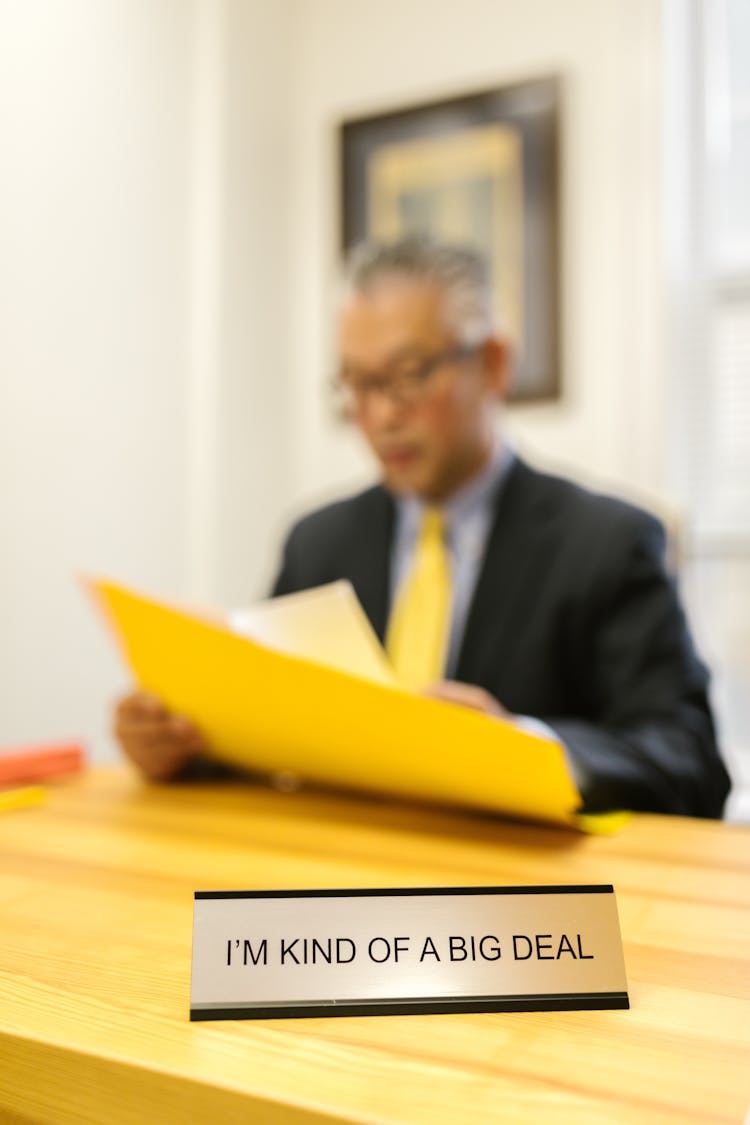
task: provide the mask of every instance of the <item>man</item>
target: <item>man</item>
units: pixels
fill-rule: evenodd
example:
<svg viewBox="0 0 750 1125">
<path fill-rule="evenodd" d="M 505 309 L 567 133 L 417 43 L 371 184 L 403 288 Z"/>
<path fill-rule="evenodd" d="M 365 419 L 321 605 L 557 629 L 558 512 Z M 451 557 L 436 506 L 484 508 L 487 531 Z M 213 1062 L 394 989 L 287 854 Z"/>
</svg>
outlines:
<svg viewBox="0 0 750 1125">
<path fill-rule="evenodd" d="M 589 809 L 626 808 L 719 817 L 730 784 L 717 749 L 706 693 L 707 673 L 695 654 L 679 604 L 661 563 L 665 539 L 658 521 L 635 508 L 536 471 L 517 458 L 496 433 L 496 407 L 507 391 L 508 349 L 493 329 L 485 266 L 471 251 L 408 239 L 394 246 L 363 248 L 353 258 L 340 319 L 340 387 L 345 407 L 377 459 L 382 484 L 302 518 L 289 535 L 274 595 L 348 578 L 406 682 L 439 698 L 535 726 L 560 740 Z M 136 694 L 120 702 L 115 730 L 126 753 L 154 780 L 182 774 L 205 750 L 199 732 L 151 698 Z"/>
</svg>

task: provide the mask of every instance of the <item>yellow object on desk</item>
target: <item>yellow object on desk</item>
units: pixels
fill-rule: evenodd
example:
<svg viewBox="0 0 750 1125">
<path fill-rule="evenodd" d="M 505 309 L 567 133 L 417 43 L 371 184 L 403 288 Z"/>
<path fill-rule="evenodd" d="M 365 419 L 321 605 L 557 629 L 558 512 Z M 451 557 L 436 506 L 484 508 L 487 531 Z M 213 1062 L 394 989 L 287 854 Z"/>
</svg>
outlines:
<svg viewBox="0 0 750 1125">
<path fill-rule="evenodd" d="M 576 811 L 582 802 L 559 742 L 527 733 L 511 722 L 489 717 L 460 706 L 424 697 L 311 660 L 289 655 L 237 634 L 213 620 L 171 607 L 106 581 L 92 583 L 141 688 L 158 695 L 169 708 L 192 719 L 203 733 L 214 754 L 230 762 L 259 770 L 286 771 L 325 783 L 369 789 L 426 800 L 466 805 L 591 830 L 588 821 L 578 821 Z M 620 821 L 603 819 L 599 829 L 617 827 Z"/>
<path fill-rule="evenodd" d="M 10 789 L 0 790 L 0 812 L 26 808 L 41 804 L 45 799 L 47 791 L 44 786 L 32 785 Z"/>
</svg>

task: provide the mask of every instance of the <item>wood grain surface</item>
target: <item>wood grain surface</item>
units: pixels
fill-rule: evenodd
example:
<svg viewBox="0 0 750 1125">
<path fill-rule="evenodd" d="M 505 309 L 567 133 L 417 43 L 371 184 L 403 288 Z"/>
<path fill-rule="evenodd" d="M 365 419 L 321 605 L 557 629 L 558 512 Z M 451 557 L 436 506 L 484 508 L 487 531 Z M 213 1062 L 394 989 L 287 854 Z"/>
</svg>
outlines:
<svg viewBox="0 0 750 1125">
<path fill-rule="evenodd" d="M 750 1101 L 750 832 L 744 827 L 657 816 L 638 816 L 615 837 L 597 837 L 369 798 L 307 791 L 290 794 L 248 784 L 149 786 L 124 768 L 95 770 L 51 788 L 46 804 L 0 815 L 0 1123 L 156 1123 L 427 1123 L 626 1122 L 641 1123 L 742 1122 Z M 632 1009 L 628 1011 L 431 1015 L 189 1023 L 189 1002 L 193 890 L 230 889 L 604 883 L 616 886 Z"/>
</svg>

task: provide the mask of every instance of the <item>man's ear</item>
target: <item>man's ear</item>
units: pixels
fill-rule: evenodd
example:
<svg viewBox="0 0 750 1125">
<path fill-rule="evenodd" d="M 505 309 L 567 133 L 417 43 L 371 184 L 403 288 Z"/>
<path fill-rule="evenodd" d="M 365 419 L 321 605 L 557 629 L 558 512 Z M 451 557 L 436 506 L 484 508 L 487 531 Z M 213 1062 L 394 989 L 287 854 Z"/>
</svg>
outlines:
<svg viewBox="0 0 750 1125">
<path fill-rule="evenodd" d="M 497 399 L 505 401 L 509 395 L 511 381 L 512 359 L 511 346 L 506 337 L 492 336 L 484 343 L 482 351 L 482 358 L 486 382 L 488 389 Z"/>
</svg>

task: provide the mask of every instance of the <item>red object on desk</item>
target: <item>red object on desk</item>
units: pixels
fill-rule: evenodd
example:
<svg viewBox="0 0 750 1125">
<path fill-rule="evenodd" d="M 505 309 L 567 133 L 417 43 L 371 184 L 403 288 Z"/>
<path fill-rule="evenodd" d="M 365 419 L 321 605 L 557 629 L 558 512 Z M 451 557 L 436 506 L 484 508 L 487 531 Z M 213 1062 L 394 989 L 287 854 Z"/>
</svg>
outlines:
<svg viewBox="0 0 750 1125">
<path fill-rule="evenodd" d="M 84 766 L 85 753 L 82 745 L 74 742 L 61 742 L 6 749 L 0 749 L 0 786 L 21 783 L 38 781 L 80 771 Z"/>
</svg>

